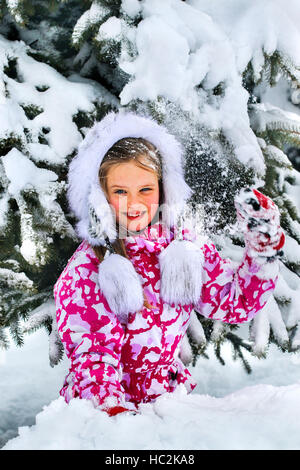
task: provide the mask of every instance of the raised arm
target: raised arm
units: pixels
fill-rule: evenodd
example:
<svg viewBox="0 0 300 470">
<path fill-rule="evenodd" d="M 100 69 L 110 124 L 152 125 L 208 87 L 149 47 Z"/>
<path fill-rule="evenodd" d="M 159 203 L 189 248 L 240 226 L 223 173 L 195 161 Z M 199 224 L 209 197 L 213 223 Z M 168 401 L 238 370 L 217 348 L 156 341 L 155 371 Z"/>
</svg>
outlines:
<svg viewBox="0 0 300 470">
<path fill-rule="evenodd" d="M 205 261 L 203 271 L 203 282 L 201 296 L 198 303 L 195 305 L 195 309 L 204 316 L 216 320 L 220 320 L 226 323 L 240 323 L 251 320 L 263 307 L 271 295 L 275 288 L 279 270 L 279 262 L 274 260 L 267 264 L 263 261 L 256 258 L 250 257 L 246 250 L 242 263 L 236 268 L 231 260 L 222 258 L 215 247 L 211 242 L 203 246 Z"/>
<path fill-rule="evenodd" d="M 279 223 L 279 213 L 277 208 L 271 200 L 257 191 L 245 190 L 235 201 L 241 227 L 245 235 L 245 253 L 240 266 L 236 267 L 231 260 L 222 258 L 212 243 L 206 243 L 203 247 L 204 257 L 203 282 L 201 296 L 194 308 L 206 317 L 229 323 L 240 323 L 251 320 L 263 307 L 275 289 L 279 271 L 279 263 L 277 255 L 284 243 L 284 235 Z"/>
</svg>

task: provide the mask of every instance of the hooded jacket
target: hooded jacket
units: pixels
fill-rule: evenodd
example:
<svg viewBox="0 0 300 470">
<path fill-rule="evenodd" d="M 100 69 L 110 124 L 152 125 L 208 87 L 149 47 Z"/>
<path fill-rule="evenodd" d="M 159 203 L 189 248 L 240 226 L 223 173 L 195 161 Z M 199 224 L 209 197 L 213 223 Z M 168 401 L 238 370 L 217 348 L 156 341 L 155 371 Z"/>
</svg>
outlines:
<svg viewBox="0 0 300 470">
<path fill-rule="evenodd" d="M 151 402 L 164 393 L 174 391 L 178 384 L 183 384 L 190 393 L 197 384 L 179 358 L 180 346 L 194 308 L 205 317 L 229 323 L 240 323 L 251 320 L 265 304 L 275 288 L 279 267 L 277 262 L 265 263 L 258 257 L 250 257 L 246 249 L 240 266 L 235 267 L 231 260 L 221 258 L 214 245 L 206 238 L 197 239 L 195 234 L 187 229 L 177 227 L 176 222 L 191 191 L 184 180 L 182 165 L 182 147 L 167 130 L 150 119 L 130 113 L 109 114 L 89 131 L 70 165 L 68 194 L 70 206 L 79 219 L 77 230 L 83 240 L 65 267 L 54 287 L 58 328 L 67 355 L 71 361 L 69 373 L 60 392 L 67 402 L 76 397 L 92 400 L 95 405 L 107 409 L 118 405 L 135 410 L 141 402 Z M 92 247 L 116 239 L 115 223 L 108 204 L 97 180 L 99 166 L 106 152 L 115 142 L 124 137 L 145 137 L 157 147 L 162 157 L 164 194 L 167 207 L 160 220 L 137 235 L 128 236 L 124 241 L 129 260 L 112 252 L 100 264 Z M 143 291 L 152 305 L 150 309 L 143 306 Z M 91 214 L 96 215 L 91 221 Z"/>
</svg>

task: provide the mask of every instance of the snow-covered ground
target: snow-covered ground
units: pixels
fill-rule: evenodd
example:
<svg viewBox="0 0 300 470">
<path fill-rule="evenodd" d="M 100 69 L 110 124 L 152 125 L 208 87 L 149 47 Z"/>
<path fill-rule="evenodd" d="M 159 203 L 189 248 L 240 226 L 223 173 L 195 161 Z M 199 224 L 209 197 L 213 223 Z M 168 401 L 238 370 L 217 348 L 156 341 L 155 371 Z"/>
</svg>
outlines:
<svg viewBox="0 0 300 470">
<path fill-rule="evenodd" d="M 253 373 L 247 376 L 240 363 L 232 360 L 230 346 L 223 345 L 222 354 L 227 366 L 222 366 L 215 357 L 212 349 L 208 349 L 210 359 L 201 358 L 190 371 L 199 383 L 191 395 L 187 395 L 184 388 L 180 388 L 172 395 L 167 394 L 158 399 L 155 404 L 141 405 L 141 414 L 135 416 L 122 414 L 112 418 L 94 408 L 88 401 L 74 399 L 68 406 L 57 394 L 69 365 L 66 359 L 53 369 L 48 364 L 48 338 L 44 329 L 26 337 L 25 344 L 21 349 L 13 345 L 0 355 L 0 372 L 1 376 L 0 391 L 0 441 L 3 450 L 24 449 L 184 449 L 300 449 L 300 374 L 300 353 L 292 354 L 283 353 L 271 345 L 267 360 L 259 360 L 250 355 L 246 355 L 253 369 Z"/>
</svg>

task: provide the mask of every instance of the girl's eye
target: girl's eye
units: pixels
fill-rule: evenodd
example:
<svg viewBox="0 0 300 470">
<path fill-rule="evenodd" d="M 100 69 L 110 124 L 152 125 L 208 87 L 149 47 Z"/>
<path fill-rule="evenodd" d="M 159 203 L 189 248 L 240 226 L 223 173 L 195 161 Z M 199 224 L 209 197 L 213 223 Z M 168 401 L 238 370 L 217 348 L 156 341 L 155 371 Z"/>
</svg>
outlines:
<svg viewBox="0 0 300 470">
<path fill-rule="evenodd" d="M 125 194 L 126 194 L 126 191 L 121 189 L 119 189 L 113 192 L 116 194 L 120 194 L 118 195 Z M 143 188 L 139 191 L 150 191 L 153 189 L 151 188 L 145 187 L 147 188 Z"/>
<path fill-rule="evenodd" d="M 113 193 L 120 194 L 124 194 L 125 192 L 125 190 L 119 189 L 117 190 Z"/>
</svg>

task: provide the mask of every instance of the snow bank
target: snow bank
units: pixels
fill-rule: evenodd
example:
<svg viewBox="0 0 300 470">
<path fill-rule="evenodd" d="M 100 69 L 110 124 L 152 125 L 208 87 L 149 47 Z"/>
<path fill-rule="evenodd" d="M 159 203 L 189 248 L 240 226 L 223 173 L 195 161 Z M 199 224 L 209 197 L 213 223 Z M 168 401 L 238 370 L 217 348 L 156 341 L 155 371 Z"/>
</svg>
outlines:
<svg viewBox="0 0 300 470">
<path fill-rule="evenodd" d="M 61 397 L 54 401 L 36 416 L 36 426 L 19 428 L 19 437 L 11 440 L 4 446 L 3 450 L 40 449 L 48 450 L 59 449 L 95 450 L 100 449 L 183 449 L 187 450 L 194 449 L 206 450 L 215 449 L 300 449 L 300 410 L 299 405 L 300 383 L 283 387 L 275 387 L 271 385 L 259 385 L 245 388 L 222 398 L 217 398 L 206 395 L 188 395 L 182 385 L 174 393 L 162 396 L 153 404 L 141 404 L 141 414 L 135 416 L 123 414 L 110 419 L 106 414 L 95 409 L 89 401 L 73 399 L 68 406 Z"/>
<path fill-rule="evenodd" d="M 221 348 L 221 354 L 226 363 L 224 368 L 214 356 L 213 345 L 207 348 L 208 360 L 202 357 L 190 370 L 198 385 L 192 394 L 187 395 L 184 388 L 178 388 L 174 394 L 162 396 L 153 404 L 141 405 L 141 415 L 121 415 L 111 418 L 93 407 L 89 401 L 75 399 L 68 406 L 58 394 L 68 369 L 68 360 L 64 359 L 55 369 L 48 367 L 48 334 L 42 329 L 25 338 L 25 345 L 20 349 L 14 345 L 6 352 L 1 351 L 0 360 L 1 381 L 0 386 L 0 445 L 4 445 L 3 450 L 18 449 L 198 449 L 300 449 L 300 410 L 299 406 L 300 388 L 299 374 L 300 354 L 284 354 L 274 346 L 270 347 L 268 357 L 262 361 L 247 353 L 247 359 L 253 368 L 253 373 L 249 375 L 244 372 L 239 361 L 233 361 L 230 345 L 224 344 Z M 19 436 L 15 437 L 19 428 Z"/>
<path fill-rule="evenodd" d="M 49 345 L 49 338 L 45 329 L 40 329 L 34 333 L 26 336 L 24 339 L 24 344 L 21 348 L 11 341 L 11 345 L 8 351 L 0 349 L 0 398 L 0 448 L 10 439 L 17 435 L 17 430 L 19 426 L 31 425 L 35 423 L 35 415 L 40 412 L 45 404 L 49 404 L 52 400 L 56 399 L 64 377 L 68 368 L 68 364 L 64 361 L 54 368 L 50 368 L 48 355 Z"/>
</svg>

